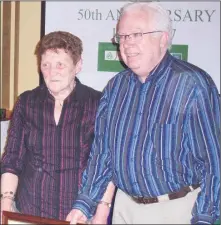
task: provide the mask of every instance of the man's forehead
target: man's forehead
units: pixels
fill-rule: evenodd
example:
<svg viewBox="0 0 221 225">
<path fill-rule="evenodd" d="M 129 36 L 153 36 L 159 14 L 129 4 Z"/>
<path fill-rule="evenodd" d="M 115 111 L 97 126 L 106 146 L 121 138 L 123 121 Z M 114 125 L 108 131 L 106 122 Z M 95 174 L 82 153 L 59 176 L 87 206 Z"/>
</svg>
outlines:
<svg viewBox="0 0 221 225">
<path fill-rule="evenodd" d="M 149 19 L 147 15 L 137 14 L 128 14 L 130 13 L 123 15 L 120 21 L 119 22 L 117 29 L 120 32 L 128 31 L 133 32 L 137 32 L 147 30 L 151 27 L 152 21 L 153 20 Z"/>
</svg>

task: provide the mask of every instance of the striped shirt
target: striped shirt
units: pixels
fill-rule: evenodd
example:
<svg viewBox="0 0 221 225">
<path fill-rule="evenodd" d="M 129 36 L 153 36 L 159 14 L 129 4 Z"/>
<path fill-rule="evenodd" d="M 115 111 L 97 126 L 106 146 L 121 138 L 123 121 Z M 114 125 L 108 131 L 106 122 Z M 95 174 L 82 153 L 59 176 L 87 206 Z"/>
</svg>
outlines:
<svg viewBox="0 0 221 225">
<path fill-rule="evenodd" d="M 76 198 L 77 194 L 82 178 L 82 173 L 86 166 L 94 134 L 94 123 L 97 109 L 101 95 L 101 93 L 90 88 L 82 84 L 77 80 L 76 87 L 69 96 L 65 99 L 58 125 L 56 125 L 54 118 L 54 109 L 55 103 L 54 99 L 45 86 L 43 85 L 31 91 L 27 91 L 20 96 L 16 104 L 10 126 L 8 140 L 2 160 L 1 173 L 9 172 L 19 176 L 19 183 L 17 191 L 16 202 L 17 207 L 22 213 L 50 218 L 61 219 L 65 219 L 68 213 L 71 211 L 73 202 Z"/>
<path fill-rule="evenodd" d="M 176 59 L 167 52 L 160 64 L 149 74 L 145 82 L 141 83 L 135 74 L 129 69 L 124 70 L 110 80 L 103 93 L 96 118 L 95 137 L 87 169 L 84 173 L 82 187 L 72 208 L 81 209 L 87 216 L 91 217 L 98 202 L 102 197 L 108 184 L 112 180 L 116 186 L 131 196 L 137 196 L 154 197 L 177 191 L 183 187 L 200 183 L 201 191 L 194 207 L 192 223 L 199 221 L 213 221 L 219 216 L 220 178 L 219 166 L 220 150 L 219 142 L 220 130 L 220 110 L 219 95 L 216 87 L 210 76 L 204 71 L 189 63 Z"/>
</svg>

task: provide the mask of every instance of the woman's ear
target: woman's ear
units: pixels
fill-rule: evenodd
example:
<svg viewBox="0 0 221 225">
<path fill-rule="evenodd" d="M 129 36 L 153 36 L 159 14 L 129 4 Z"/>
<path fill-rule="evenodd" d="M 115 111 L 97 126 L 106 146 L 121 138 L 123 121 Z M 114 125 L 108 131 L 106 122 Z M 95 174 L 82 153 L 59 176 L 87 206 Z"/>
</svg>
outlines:
<svg viewBox="0 0 221 225">
<path fill-rule="evenodd" d="M 83 62 L 82 58 L 77 62 L 76 67 L 76 74 L 78 74 L 82 69 L 82 62 L 83 64 L 82 60 Z"/>
</svg>

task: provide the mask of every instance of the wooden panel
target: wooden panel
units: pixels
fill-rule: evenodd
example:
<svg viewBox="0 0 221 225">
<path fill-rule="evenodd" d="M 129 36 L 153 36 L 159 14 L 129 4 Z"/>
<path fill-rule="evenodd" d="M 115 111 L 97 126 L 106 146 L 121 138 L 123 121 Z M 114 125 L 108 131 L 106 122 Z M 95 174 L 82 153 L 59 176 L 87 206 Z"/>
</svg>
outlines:
<svg viewBox="0 0 221 225">
<path fill-rule="evenodd" d="M 18 80 L 19 62 L 19 38 L 20 20 L 20 3 L 21 2 L 17 1 L 15 3 L 15 34 L 14 41 L 15 39 L 14 48 L 14 102 L 16 102 L 18 94 Z"/>
<path fill-rule="evenodd" d="M 19 213 L 10 212 L 6 211 L 3 211 L 2 220 L 3 224 L 61 224 L 59 225 L 64 224 L 65 225 L 71 224 L 67 221 L 57 220 L 53 219 L 49 219 L 41 217 L 28 215 L 23 214 Z"/>
<path fill-rule="evenodd" d="M 1 92 L 2 88 L 2 29 L 3 31 L 2 26 L 3 23 L 2 22 L 3 17 L 2 19 L 2 6 L 3 4 L 1 0 L 0 5 L 0 35 L 1 33 L 0 38 L 0 109 L 2 106 L 2 90 Z"/>
<path fill-rule="evenodd" d="M 41 13 L 41 1 L 20 1 L 20 16 L 19 27 L 20 25 L 19 32 L 19 60 L 18 83 L 18 96 L 25 91 L 30 90 L 36 88 L 39 84 L 39 76 L 37 64 L 36 59 L 34 52 L 36 45 L 39 41 L 40 37 Z"/>
<path fill-rule="evenodd" d="M 26 215 L 24 214 L 11 212 L 5 211 L 3 211 L 3 216 L 2 220 L 3 224 L 36 224 L 34 225 L 41 224 L 50 224 L 69 225 L 70 223 L 70 222 L 62 220 L 53 219 L 45 218 L 37 216 Z M 77 223 L 78 225 L 83 224 L 81 223 Z"/>
<path fill-rule="evenodd" d="M 0 107 L 9 109 L 10 105 L 10 57 L 11 31 L 11 2 L 3 2 L 3 24 L 2 29 L 3 27 L 2 36 L 2 106 Z"/>
</svg>

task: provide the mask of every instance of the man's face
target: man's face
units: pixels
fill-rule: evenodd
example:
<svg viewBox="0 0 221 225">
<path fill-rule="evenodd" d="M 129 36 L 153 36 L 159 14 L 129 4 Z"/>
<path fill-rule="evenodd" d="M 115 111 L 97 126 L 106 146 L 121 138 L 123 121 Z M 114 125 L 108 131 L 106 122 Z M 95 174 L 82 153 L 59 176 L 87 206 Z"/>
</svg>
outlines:
<svg viewBox="0 0 221 225">
<path fill-rule="evenodd" d="M 143 34 L 142 38 L 137 42 L 133 37 L 129 37 L 124 41 L 120 43 L 120 48 L 121 56 L 125 64 L 135 72 L 138 76 L 140 80 L 144 82 L 149 73 L 160 61 L 162 57 L 161 44 L 162 40 L 161 39 L 163 33 L 159 32 L 160 33 L 148 34 Z M 151 20 L 152 19 L 151 14 L 147 15 L 141 11 L 137 11 L 133 12 L 126 12 L 122 17 L 118 25 L 118 35 L 128 35 L 132 33 L 137 33 L 141 32 L 142 33 L 156 31 Z"/>
</svg>

